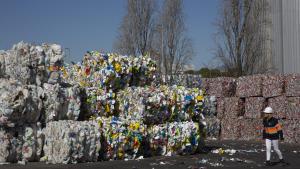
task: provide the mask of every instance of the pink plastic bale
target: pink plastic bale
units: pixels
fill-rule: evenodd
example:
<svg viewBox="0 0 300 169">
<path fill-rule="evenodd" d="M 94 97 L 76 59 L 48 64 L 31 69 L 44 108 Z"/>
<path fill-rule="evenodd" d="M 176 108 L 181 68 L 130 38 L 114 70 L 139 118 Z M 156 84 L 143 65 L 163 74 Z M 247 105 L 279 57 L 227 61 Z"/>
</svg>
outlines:
<svg viewBox="0 0 300 169">
<path fill-rule="evenodd" d="M 227 120 L 222 120 L 221 125 L 221 133 L 220 138 L 223 140 L 236 140 L 240 137 L 241 133 L 240 127 L 241 119 L 225 119 Z"/>
<path fill-rule="evenodd" d="M 227 119 L 237 118 L 244 115 L 244 100 L 237 97 L 226 97 L 228 98 L 224 98 L 224 118 Z"/>
<path fill-rule="evenodd" d="M 261 96 L 262 96 L 262 84 L 263 76 L 261 75 L 254 75 L 252 76 L 244 76 L 237 79 L 236 96 L 241 97 Z"/>
<path fill-rule="evenodd" d="M 208 89 L 207 94 L 211 96 L 222 97 L 230 97 L 234 95 L 235 95 L 235 91 L 236 87 L 235 80 L 234 78 L 226 77 L 217 77 L 219 78 L 214 78 L 210 80 L 209 87 L 208 86 L 209 90 Z"/>
<path fill-rule="evenodd" d="M 242 134 L 241 135 L 239 138 L 241 140 L 247 140 L 245 141 L 254 140 L 261 140 L 262 138 L 262 134 L 263 126 L 262 119 L 245 119 L 240 122 L 240 130 Z"/>
<path fill-rule="evenodd" d="M 287 103 L 287 99 L 286 96 L 280 96 L 276 97 L 270 98 L 268 100 L 268 106 L 269 106 L 273 109 L 274 113 L 274 115 L 278 118 L 283 119 L 281 118 L 286 118 L 287 110 L 287 106 L 286 108 Z"/>
<path fill-rule="evenodd" d="M 285 80 L 285 84 L 286 96 L 298 96 L 299 98 L 300 94 L 300 74 L 288 74 L 290 75 L 286 75 Z"/>
<path fill-rule="evenodd" d="M 257 119 L 261 117 L 261 113 L 265 107 L 265 98 L 261 97 L 250 97 L 245 99 L 245 118 L 252 118 Z"/>
<path fill-rule="evenodd" d="M 286 105 L 287 113 L 286 118 L 289 119 L 296 119 L 300 120 L 300 97 L 287 97 L 287 107 Z"/>
<path fill-rule="evenodd" d="M 279 96 L 283 94 L 284 82 L 284 76 L 279 74 L 275 75 L 268 74 L 263 76 L 263 89 L 262 91 L 263 97 L 267 98 L 272 97 Z"/>
<path fill-rule="evenodd" d="M 300 124 L 298 120 L 286 120 L 282 122 L 283 133 L 285 141 L 285 142 L 292 143 L 300 143 Z"/>
</svg>

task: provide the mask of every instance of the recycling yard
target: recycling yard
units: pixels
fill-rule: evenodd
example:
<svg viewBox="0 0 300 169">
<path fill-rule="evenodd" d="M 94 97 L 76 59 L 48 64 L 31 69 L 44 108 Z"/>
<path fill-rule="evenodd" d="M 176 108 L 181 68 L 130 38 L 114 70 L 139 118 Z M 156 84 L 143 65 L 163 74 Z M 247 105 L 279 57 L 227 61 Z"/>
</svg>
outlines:
<svg viewBox="0 0 300 169">
<path fill-rule="evenodd" d="M 228 77 L 210 78 L 202 78 L 195 76 L 182 75 L 176 84 L 169 86 L 161 83 L 156 72 L 156 63 L 148 56 L 132 57 L 109 53 L 105 54 L 94 51 L 90 51 L 85 54 L 81 63 L 69 64 L 64 62 L 64 52 L 59 44 L 50 44 L 34 45 L 27 43 L 21 42 L 13 46 L 11 50 L 1 51 L 0 56 L 0 101 L 1 105 L 0 114 L 1 132 L 0 161 L 3 168 L 133 168 L 176 168 L 247 167 L 264 167 L 265 149 L 262 139 L 262 111 L 267 105 L 273 107 L 275 116 L 279 119 L 283 126 L 285 141 L 280 145 L 285 159 L 289 164 L 284 167 L 292 168 L 299 165 L 300 149 L 299 145 L 300 139 L 299 111 L 300 107 L 300 74 L 283 75 L 279 74 L 265 74 L 235 78 Z M 275 168 L 283 165 L 274 163 Z M 276 158 L 271 160 L 276 163 Z"/>
<path fill-rule="evenodd" d="M 125 169 L 170 169 L 249 168 L 300 168 L 300 37 L 300 0 L 132 0 L 91 0 L 87 2 L 83 0 L 44 1 L 28 0 L 24 1 L 10 0 L 0 0 L 0 169 L 37 169 L 41 168 L 56 169 L 94 169 L 98 168 Z"/>
</svg>

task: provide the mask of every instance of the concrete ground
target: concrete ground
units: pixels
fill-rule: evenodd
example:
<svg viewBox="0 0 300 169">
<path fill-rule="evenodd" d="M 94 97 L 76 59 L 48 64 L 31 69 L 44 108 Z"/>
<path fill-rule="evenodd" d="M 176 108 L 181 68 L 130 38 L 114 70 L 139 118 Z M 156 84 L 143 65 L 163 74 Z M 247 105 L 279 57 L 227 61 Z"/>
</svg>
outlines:
<svg viewBox="0 0 300 169">
<path fill-rule="evenodd" d="M 218 168 L 234 168 L 238 169 L 245 168 L 285 168 L 289 169 L 294 168 L 300 168 L 300 145 L 292 144 L 286 144 L 284 143 L 280 144 L 280 148 L 283 154 L 285 159 L 289 164 L 282 165 L 275 162 L 279 159 L 274 151 L 272 155 L 273 166 L 267 167 L 264 165 L 265 159 L 264 143 L 262 142 L 229 141 L 208 141 L 203 152 L 198 154 L 185 156 L 178 156 L 168 157 L 162 156 L 149 158 L 138 160 L 132 160 L 126 161 L 122 160 L 112 161 L 108 161 L 93 163 L 67 164 L 69 165 L 57 164 L 47 164 L 40 162 L 33 162 L 26 165 L 12 164 L 0 165 L 0 169 L 4 168 L 7 169 L 36 169 L 40 168 L 57 169 L 97 169 L 101 168 L 106 169 L 106 168 L 113 169 L 163 169 L 195 169 Z"/>
</svg>

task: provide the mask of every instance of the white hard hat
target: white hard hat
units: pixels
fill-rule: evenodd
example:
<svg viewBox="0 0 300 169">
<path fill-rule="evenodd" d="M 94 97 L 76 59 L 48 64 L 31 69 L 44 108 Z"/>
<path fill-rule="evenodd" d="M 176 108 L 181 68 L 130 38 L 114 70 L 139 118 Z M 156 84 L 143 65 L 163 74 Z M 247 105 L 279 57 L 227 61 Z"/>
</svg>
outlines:
<svg viewBox="0 0 300 169">
<path fill-rule="evenodd" d="M 266 107 L 263 112 L 267 114 L 272 114 L 273 113 L 273 109 L 270 107 Z"/>
</svg>

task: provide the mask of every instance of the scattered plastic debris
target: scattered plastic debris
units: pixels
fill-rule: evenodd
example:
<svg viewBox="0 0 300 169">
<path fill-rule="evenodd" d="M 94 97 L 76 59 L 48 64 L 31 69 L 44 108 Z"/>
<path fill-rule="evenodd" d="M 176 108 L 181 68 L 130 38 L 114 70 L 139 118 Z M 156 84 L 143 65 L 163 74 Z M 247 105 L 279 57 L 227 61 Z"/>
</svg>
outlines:
<svg viewBox="0 0 300 169">
<path fill-rule="evenodd" d="M 227 149 L 226 148 L 225 153 L 229 153 L 227 154 L 232 155 L 236 153 L 237 151 L 238 150 L 231 149 Z"/>
</svg>

